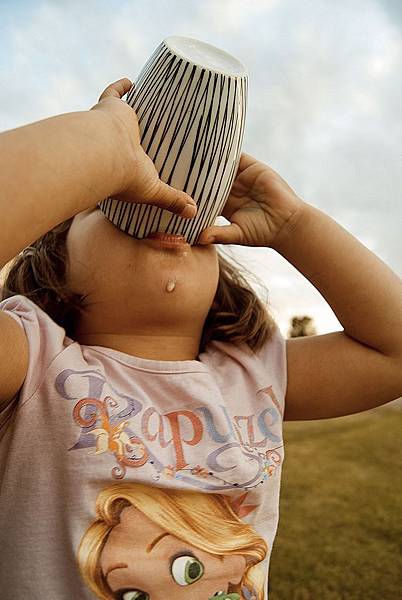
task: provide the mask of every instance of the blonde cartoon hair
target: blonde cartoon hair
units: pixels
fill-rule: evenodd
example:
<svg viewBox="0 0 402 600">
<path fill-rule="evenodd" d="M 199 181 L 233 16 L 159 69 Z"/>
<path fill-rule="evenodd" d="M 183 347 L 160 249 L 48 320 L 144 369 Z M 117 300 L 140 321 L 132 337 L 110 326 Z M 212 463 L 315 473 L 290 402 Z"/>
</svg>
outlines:
<svg viewBox="0 0 402 600">
<path fill-rule="evenodd" d="M 97 597 L 103 600 L 111 600 L 115 597 L 101 571 L 100 560 L 102 551 L 113 528 L 119 524 L 121 511 L 128 506 L 133 506 L 167 532 L 199 549 L 215 555 L 242 555 L 246 560 L 246 569 L 240 582 L 230 592 L 237 592 L 242 600 L 253 597 L 257 600 L 264 600 L 264 585 L 266 574 L 259 564 L 266 558 L 268 547 L 264 539 L 253 530 L 252 526 L 243 522 L 233 510 L 228 497 L 221 494 L 201 493 L 190 490 L 166 489 L 138 483 L 128 482 L 114 484 L 99 492 L 96 503 L 97 519 L 91 524 L 82 537 L 77 556 L 79 568 L 84 581 Z M 250 591 L 248 597 L 241 594 L 244 586 Z"/>
</svg>

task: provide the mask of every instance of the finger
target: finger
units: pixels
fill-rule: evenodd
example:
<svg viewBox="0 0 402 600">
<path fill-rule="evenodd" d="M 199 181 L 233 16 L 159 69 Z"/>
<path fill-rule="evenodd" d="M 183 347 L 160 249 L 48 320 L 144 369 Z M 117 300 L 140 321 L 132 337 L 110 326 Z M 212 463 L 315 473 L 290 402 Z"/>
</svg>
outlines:
<svg viewBox="0 0 402 600">
<path fill-rule="evenodd" d="M 153 204 L 155 204 L 164 209 L 179 215 L 184 218 L 193 218 L 197 213 L 197 203 L 185 192 L 172 187 L 159 179 L 159 187 L 154 194 Z"/>
<path fill-rule="evenodd" d="M 243 152 L 240 158 L 238 171 L 241 172 L 251 165 L 257 162 L 257 159 L 255 158 L 251 155 L 247 153 Z"/>
<path fill-rule="evenodd" d="M 99 98 L 99 102 L 106 98 L 113 97 L 120 98 L 129 91 L 133 84 L 128 78 L 123 78 L 116 81 L 107 86 Z"/>
<path fill-rule="evenodd" d="M 243 234 L 241 229 L 235 222 L 227 226 L 216 226 L 205 229 L 201 234 L 199 238 L 197 243 L 206 245 L 211 243 L 232 244 L 241 244 L 243 238 Z"/>
</svg>

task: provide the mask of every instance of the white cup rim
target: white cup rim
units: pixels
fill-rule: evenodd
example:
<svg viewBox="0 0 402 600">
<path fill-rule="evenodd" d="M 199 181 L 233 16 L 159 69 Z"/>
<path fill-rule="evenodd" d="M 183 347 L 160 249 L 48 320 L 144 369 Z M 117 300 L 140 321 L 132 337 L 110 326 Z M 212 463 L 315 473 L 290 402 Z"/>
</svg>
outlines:
<svg viewBox="0 0 402 600">
<path fill-rule="evenodd" d="M 176 55 L 190 63 L 204 69 L 233 77 L 247 77 L 248 73 L 247 69 L 243 63 L 231 54 L 209 43 L 194 38 L 182 36 L 169 36 L 163 40 L 164 44 Z"/>
</svg>

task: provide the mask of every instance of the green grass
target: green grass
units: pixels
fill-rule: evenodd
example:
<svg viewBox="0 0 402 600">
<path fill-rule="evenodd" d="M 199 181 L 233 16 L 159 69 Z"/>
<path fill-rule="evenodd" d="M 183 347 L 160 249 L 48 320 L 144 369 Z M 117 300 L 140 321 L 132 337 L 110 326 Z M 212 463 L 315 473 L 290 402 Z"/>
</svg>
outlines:
<svg viewBox="0 0 402 600">
<path fill-rule="evenodd" d="M 328 420 L 284 423 L 285 447 L 285 458 L 282 477 L 279 527 L 272 553 L 269 580 L 269 600 L 402 600 L 402 594 L 402 408 L 387 405 L 355 415 Z"/>
</svg>

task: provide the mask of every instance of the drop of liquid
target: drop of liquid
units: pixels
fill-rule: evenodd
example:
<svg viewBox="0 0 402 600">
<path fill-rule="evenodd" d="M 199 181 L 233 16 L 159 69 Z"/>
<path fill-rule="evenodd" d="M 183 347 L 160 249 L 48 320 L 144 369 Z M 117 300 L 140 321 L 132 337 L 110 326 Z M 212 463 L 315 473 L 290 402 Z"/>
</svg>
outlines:
<svg viewBox="0 0 402 600">
<path fill-rule="evenodd" d="M 166 290 L 167 292 L 171 292 L 175 289 L 176 283 L 175 281 L 169 280 L 166 286 Z"/>
</svg>

